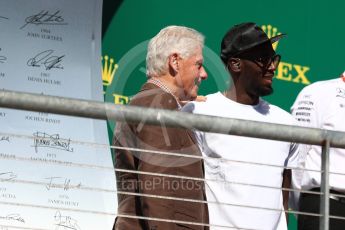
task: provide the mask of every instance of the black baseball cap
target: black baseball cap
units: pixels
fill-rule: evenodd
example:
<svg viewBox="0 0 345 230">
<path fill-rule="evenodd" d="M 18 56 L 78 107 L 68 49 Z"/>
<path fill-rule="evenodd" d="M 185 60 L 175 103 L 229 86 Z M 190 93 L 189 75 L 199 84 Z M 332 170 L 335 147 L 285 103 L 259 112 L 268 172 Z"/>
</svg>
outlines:
<svg viewBox="0 0 345 230">
<path fill-rule="evenodd" d="M 280 34 L 269 39 L 267 35 L 256 23 L 250 22 L 234 25 L 225 35 L 222 40 L 221 45 L 221 52 L 220 56 L 225 64 L 229 58 L 234 57 L 239 54 L 256 46 L 261 45 L 267 42 L 269 42 L 272 44 L 276 42 L 287 34 Z"/>
</svg>

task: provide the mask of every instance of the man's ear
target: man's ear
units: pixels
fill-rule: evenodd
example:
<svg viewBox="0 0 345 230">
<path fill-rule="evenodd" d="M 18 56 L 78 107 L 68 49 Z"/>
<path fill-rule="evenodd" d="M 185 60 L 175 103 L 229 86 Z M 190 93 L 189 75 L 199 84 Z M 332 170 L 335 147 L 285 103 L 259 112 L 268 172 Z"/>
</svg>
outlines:
<svg viewBox="0 0 345 230">
<path fill-rule="evenodd" d="M 240 72 L 241 70 L 241 64 L 242 64 L 240 59 L 238 58 L 230 58 L 228 61 L 228 69 L 234 72 Z"/>
<path fill-rule="evenodd" d="M 179 55 L 176 53 L 170 55 L 168 61 L 170 71 L 171 70 L 176 73 L 178 72 L 179 66 Z"/>
</svg>

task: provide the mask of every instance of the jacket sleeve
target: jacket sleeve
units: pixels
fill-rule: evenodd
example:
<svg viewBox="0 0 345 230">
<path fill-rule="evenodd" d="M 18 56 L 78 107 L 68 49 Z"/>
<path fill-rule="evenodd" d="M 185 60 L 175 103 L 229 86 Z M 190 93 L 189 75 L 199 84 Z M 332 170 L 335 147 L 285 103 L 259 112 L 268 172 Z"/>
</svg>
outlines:
<svg viewBox="0 0 345 230">
<path fill-rule="evenodd" d="M 144 221 L 135 217 L 142 216 L 141 208 L 140 203 L 140 197 L 123 193 L 138 193 L 138 175 L 135 173 L 121 171 L 117 171 L 122 169 L 128 170 L 132 170 L 136 171 L 138 163 L 137 160 L 132 151 L 124 148 L 129 147 L 135 148 L 136 146 L 134 138 L 131 138 L 130 126 L 125 123 L 117 123 L 116 129 L 113 142 L 113 146 L 119 147 L 114 150 L 115 162 L 115 169 L 119 169 L 116 171 L 117 188 L 118 196 L 118 216 L 115 222 L 113 230 L 125 230 L 129 229 L 138 230 L 144 230 Z M 128 215 L 134 218 L 122 217 L 120 215 Z"/>
</svg>

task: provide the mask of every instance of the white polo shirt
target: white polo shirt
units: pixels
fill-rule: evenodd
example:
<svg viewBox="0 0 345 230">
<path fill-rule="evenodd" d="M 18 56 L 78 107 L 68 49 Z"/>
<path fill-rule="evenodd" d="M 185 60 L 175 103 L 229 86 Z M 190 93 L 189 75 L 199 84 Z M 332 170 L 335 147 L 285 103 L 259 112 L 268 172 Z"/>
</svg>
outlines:
<svg viewBox="0 0 345 230">
<path fill-rule="evenodd" d="M 345 71 L 341 78 L 314 83 L 304 88 L 300 93 L 291 109 L 292 110 L 292 114 L 297 120 L 300 125 L 309 127 L 326 129 L 330 130 L 345 131 Z M 307 170 L 321 170 L 321 147 L 312 145 L 302 145 L 298 159 L 298 167 L 306 169 L 304 170 L 293 170 L 293 186 L 298 189 L 308 190 L 320 186 L 321 177 L 319 172 L 309 171 Z M 330 151 L 330 172 L 345 174 L 345 149 L 331 148 Z M 345 175 L 334 174 L 330 174 L 330 185 L 331 189 L 341 192 L 345 192 Z M 299 194 L 295 194 L 298 200 Z"/>
<path fill-rule="evenodd" d="M 275 230 L 287 229 L 283 209 L 281 188 L 283 167 L 287 165 L 288 160 L 291 155 L 296 152 L 296 146 L 286 142 L 221 134 L 197 132 L 198 140 L 204 156 L 210 158 L 205 160 L 206 193 L 207 197 L 211 225 L 219 225 L 240 228 Z M 254 106 L 241 104 L 227 98 L 220 93 L 216 93 L 207 96 L 207 102 L 193 102 L 188 104 L 184 110 L 192 111 L 193 113 L 266 122 L 292 125 L 295 121 L 290 114 L 283 110 L 260 99 L 259 104 Z M 274 165 L 279 167 L 270 166 L 268 165 Z M 214 230 L 219 228 L 210 228 Z M 274 187 L 279 189 L 268 188 Z M 266 209 L 274 209 L 274 211 Z"/>
</svg>

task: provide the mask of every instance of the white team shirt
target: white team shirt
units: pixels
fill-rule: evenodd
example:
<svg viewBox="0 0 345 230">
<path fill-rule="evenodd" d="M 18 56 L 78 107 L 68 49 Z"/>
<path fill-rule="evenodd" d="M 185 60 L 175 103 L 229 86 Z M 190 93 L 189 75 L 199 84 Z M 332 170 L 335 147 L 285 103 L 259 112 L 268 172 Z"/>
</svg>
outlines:
<svg viewBox="0 0 345 230">
<path fill-rule="evenodd" d="M 199 144 L 205 160 L 206 195 L 209 202 L 208 206 L 211 225 L 218 225 L 239 228 L 274 230 L 279 229 L 287 229 L 285 217 L 283 210 L 282 197 L 282 193 L 280 189 L 276 189 L 253 186 L 249 184 L 255 185 L 281 188 L 282 182 L 282 178 L 283 166 L 287 166 L 288 158 L 296 152 L 296 145 L 285 142 L 221 134 L 211 133 L 196 132 Z M 192 102 L 186 105 L 183 111 L 188 111 L 193 113 L 266 122 L 284 124 L 290 125 L 294 124 L 294 120 L 290 114 L 283 110 L 260 99 L 259 104 L 254 106 L 241 104 L 227 98 L 220 93 L 216 93 L 207 96 L 207 102 Z M 276 211 L 260 209 L 254 208 L 257 207 L 275 209 Z M 266 166 L 266 164 L 280 166 L 278 167 Z M 242 163 L 244 162 L 250 162 L 255 164 Z M 212 230 L 224 228 L 217 228 L 213 227 Z M 214 204 L 216 202 L 223 204 Z M 259 165 L 254 163 L 265 164 Z"/>
<path fill-rule="evenodd" d="M 300 93 L 291 109 L 293 115 L 297 120 L 300 125 L 316 128 L 341 131 L 345 131 L 345 71 L 342 78 L 317 82 L 305 87 Z M 292 182 L 294 187 L 297 189 L 309 190 L 315 187 L 320 187 L 321 178 L 319 172 L 309 171 L 307 170 L 321 170 L 321 147 L 312 145 L 301 145 L 300 152 L 297 162 L 299 168 L 303 168 L 306 170 L 293 170 L 292 173 L 293 178 Z M 345 149 L 331 148 L 330 151 L 330 173 L 338 173 L 345 174 Z M 330 174 L 330 188 L 341 192 L 345 192 L 345 175 L 334 174 Z M 295 192 L 296 200 L 298 200 L 299 194 Z"/>
</svg>

